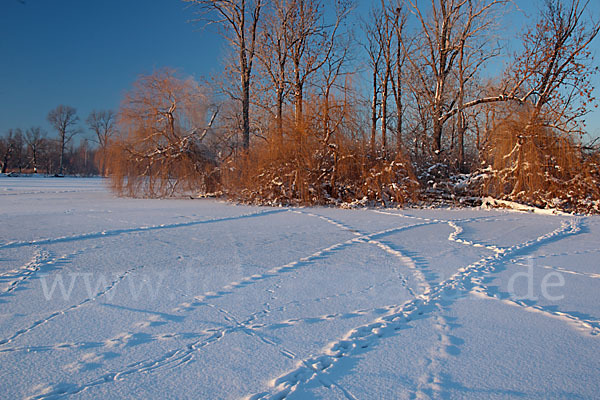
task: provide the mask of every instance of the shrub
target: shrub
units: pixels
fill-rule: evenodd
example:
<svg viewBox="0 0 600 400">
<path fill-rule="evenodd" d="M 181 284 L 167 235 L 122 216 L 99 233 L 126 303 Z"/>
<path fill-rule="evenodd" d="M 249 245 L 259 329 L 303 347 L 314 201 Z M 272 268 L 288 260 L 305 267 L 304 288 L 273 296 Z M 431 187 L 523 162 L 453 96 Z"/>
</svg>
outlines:
<svg viewBox="0 0 600 400">
<path fill-rule="evenodd" d="M 246 202 L 291 205 L 304 205 L 325 204 L 340 205 L 356 203 L 375 205 L 401 205 L 416 198 L 418 185 L 409 162 L 401 154 L 392 159 L 371 155 L 364 141 L 356 140 L 340 133 L 327 140 L 318 134 L 320 130 L 312 124 L 306 124 L 299 129 L 290 123 L 285 129 L 286 134 L 281 138 L 271 135 L 271 140 L 253 146 L 250 151 L 236 160 L 228 163 L 222 168 L 223 188 L 229 197 Z"/>
<path fill-rule="evenodd" d="M 600 199 L 600 184 L 597 159 L 587 156 L 582 152 L 581 147 L 571 135 L 563 134 L 540 124 L 532 124 L 526 114 L 503 122 L 491 133 L 490 144 L 483 155 L 487 165 L 486 178 L 481 188 L 482 194 L 501 199 L 520 202 L 540 207 L 549 207 L 582 212 L 598 211 L 598 199 Z"/>
<path fill-rule="evenodd" d="M 177 194 L 215 191 L 218 187 L 219 179 L 215 154 L 202 143 L 207 130 L 201 131 L 201 127 L 205 126 L 206 101 L 196 83 L 191 79 L 181 79 L 172 70 L 164 69 L 138 79 L 131 90 L 126 95 L 118 115 L 120 137 L 112 141 L 108 151 L 112 187 L 117 193 L 137 197 L 163 197 Z"/>
</svg>

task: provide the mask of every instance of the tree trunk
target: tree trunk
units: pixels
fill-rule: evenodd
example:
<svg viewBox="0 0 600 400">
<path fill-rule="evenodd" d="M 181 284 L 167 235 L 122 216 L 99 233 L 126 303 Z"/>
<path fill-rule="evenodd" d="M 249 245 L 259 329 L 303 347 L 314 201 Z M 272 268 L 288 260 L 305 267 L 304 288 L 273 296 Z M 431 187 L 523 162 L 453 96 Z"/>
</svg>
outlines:
<svg viewBox="0 0 600 400">
<path fill-rule="evenodd" d="M 303 107 L 303 87 L 301 82 L 297 81 L 295 85 L 294 93 L 295 111 L 295 126 L 296 140 L 299 151 L 303 151 L 301 150 L 304 144 Z"/>
<path fill-rule="evenodd" d="M 465 163 L 464 150 L 464 137 L 466 130 L 466 123 L 464 113 L 460 112 L 458 116 L 457 139 L 458 137 L 458 166 L 461 173 L 465 173 L 465 166 L 464 161 Z"/>
<path fill-rule="evenodd" d="M 396 111 L 398 114 L 398 123 L 396 127 L 396 153 L 401 154 L 402 150 L 402 114 L 403 110 L 402 101 L 402 66 L 398 60 L 398 74 L 396 86 L 397 93 L 396 106 Z M 401 49 L 398 45 L 398 57 L 400 57 Z M 397 59 L 400 60 L 400 58 Z"/>
<path fill-rule="evenodd" d="M 59 165 L 59 175 L 62 175 L 63 173 L 63 161 L 64 157 L 65 139 L 65 135 L 63 132 L 61 135 L 61 149 Z"/>
<path fill-rule="evenodd" d="M 396 80 L 396 95 L 397 117 L 396 144 L 396 151 L 398 156 L 401 154 L 403 145 L 402 140 L 403 114 L 402 89 L 402 68 L 403 64 L 402 51 L 402 47 L 401 43 L 403 39 L 402 33 L 404 24 L 403 19 L 401 22 L 401 8 L 397 8 L 396 11 L 395 21 L 397 41 L 396 62 L 397 75 Z"/>
<path fill-rule="evenodd" d="M 295 124 L 297 129 L 301 128 L 303 121 L 303 90 L 302 83 L 297 82 L 295 85 L 294 97 L 295 105 Z"/>
<path fill-rule="evenodd" d="M 277 140 L 283 143 L 283 103 L 284 99 L 283 88 L 279 86 L 276 91 L 276 99 L 277 103 L 276 107 L 277 131 Z"/>
<path fill-rule="evenodd" d="M 35 148 L 33 148 L 32 151 L 32 158 L 34 174 L 37 174 L 37 153 Z"/>
<path fill-rule="evenodd" d="M 383 156 L 386 157 L 387 151 L 387 105 L 388 91 L 389 71 L 386 67 L 386 71 L 384 79 L 382 83 L 381 118 L 381 128 L 382 144 Z"/>
<path fill-rule="evenodd" d="M 330 134 L 329 129 L 329 103 L 330 89 L 331 88 L 327 87 L 324 95 L 323 106 L 324 104 L 323 115 L 323 138 L 328 142 Z"/>
<path fill-rule="evenodd" d="M 433 145 L 432 151 L 433 149 L 434 154 L 438 155 L 441 151 L 441 144 L 442 132 L 443 126 L 439 119 L 440 113 L 439 111 L 435 111 L 434 115 L 432 123 L 433 123 L 433 140 L 432 147 Z"/>
<path fill-rule="evenodd" d="M 402 91 L 402 76 L 401 78 L 402 71 L 402 67 L 400 63 L 401 52 L 401 48 L 402 47 L 398 46 L 398 51 L 397 58 L 398 56 L 397 75 L 397 97 L 396 101 L 397 111 L 397 119 L 396 142 L 396 151 L 399 156 L 401 154 L 403 145 L 402 140 L 403 114 Z"/>
<path fill-rule="evenodd" d="M 250 86 L 249 77 L 246 73 L 242 78 L 242 116 L 243 123 L 242 138 L 242 145 L 244 150 L 248 150 L 249 146 L 250 134 L 249 107 L 250 102 L 249 97 Z"/>
<path fill-rule="evenodd" d="M 403 146 L 402 129 L 402 122 L 403 124 L 402 117 L 402 105 L 401 101 L 398 107 L 397 125 L 396 136 L 396 151 L 398 155 L 400 155 L 402 151 Z"/>
<path fill-rule="evenodd" d="M 377 116 L 377 69 L 378 68 L 374 67 L 373 72 L 373 94 L 371 106 L 371 127 L 370 150 L 373 155 L 375 152 L 375 147 Z"/>
</svg>

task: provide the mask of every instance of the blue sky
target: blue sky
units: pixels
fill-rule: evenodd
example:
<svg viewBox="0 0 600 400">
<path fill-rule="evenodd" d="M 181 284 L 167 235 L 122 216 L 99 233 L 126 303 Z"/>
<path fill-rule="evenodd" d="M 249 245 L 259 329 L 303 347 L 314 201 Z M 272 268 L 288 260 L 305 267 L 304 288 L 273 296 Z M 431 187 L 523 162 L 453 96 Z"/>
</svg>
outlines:
<svg viewBox="0 0 600 400">
<path fill-rule="evenodd" d="M 61 103 L 76 107 L 82 121 L 93 109 L 117 109 L 123 94 L 138 75 L 166 66 L 178 69 L 185 74 L 198 78 L 216 73 L 220 70 L 223 42 L 214 31 L 201 29 L 188 21 L 194 18 L 193 11 L 179 0 L 26 0 L 25 5 L 16 0 L 3 0 L 0 21 L 0 134 L 4 134 L 8 129 L 41 126 L 48 131 L 50 136 L 54 136 L 46 121 L 47 112 Z M 600 112 L 596 112 L 588 118 L 590 132 L 600 136 Z M 516 13 L 507 20 L 513 25 L 508 31 L 518 29 L 525 19 Z M 370 2 L 358 0 L 358 15 L 365 15 Z M 532 1 L 516 2 L 529 13 L 536 9 Z M 600 57 L 600 38 L 593 46 Z M 600 87 L 600 77 L 595 77 L 595 83 Z"/>
<path fill-rule="evenodd" d="M 0 134 L 11 128 L 25 128 L 36 125 L 49 129 L 45 120 L 48 111 L 60 104 L 75 106 L 82 121 L 94 109 L 118 108 L 123 92 L 127 90 L 138 75 L 165 66 L 179 68 L 186 74 L 197 76 L 208 75 L 218 69 L 222 47 L 220 38 L 214 33 L 199 30 L 198 26 L 187 22 L 195 16 L 184 3 L 176 0 L 154 0 L 150 1 L 128 0 L 26 0 L 25 6 L 16 0 L 3 0 L 0 16 L 0 52 L 2 58 L 0 65 Z"/>
</svg>

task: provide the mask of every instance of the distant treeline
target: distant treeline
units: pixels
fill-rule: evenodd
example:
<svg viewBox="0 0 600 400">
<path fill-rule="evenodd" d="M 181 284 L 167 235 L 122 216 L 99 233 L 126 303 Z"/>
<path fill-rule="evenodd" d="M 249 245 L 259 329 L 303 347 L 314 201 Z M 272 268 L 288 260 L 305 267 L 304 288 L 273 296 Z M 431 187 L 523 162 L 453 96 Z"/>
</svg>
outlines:
<svg viewBox="0 0 600 400">
<path fill-rule="evenodd" d="M 95 175 L 106 175 L 106 151 L 109 138 L 115 135 L 116 131 L 115 120 L 115 114 L 111 111 L 94 111 L 90 113 L 85 122 L 88 127 L 95 135 L 95 139 L 91 142 L 87 139 L 81 140 L 78 145 L 74 145 L 74 138 L 83 131 L 80 121 L 75 108 L 63 105 L 59 105 L 48 113 L 47 119 L 56 132 L 54 138 L 40 127 L 33 127 L 23 130 L 19 128 L 8 130 L 0 139 L 0 170 L 2 174 L 12 172 L 50 175 L 63 174 L 88 176 Z"/>
<path fill-rule="evenodd" d="M 64 151 L 64 165 L 61 173 L 60 164 L 60 144 L 56 139 L 44 137 L 35 138 L 31 132 L 40 128 L 30 128 L 24 132 L 19 129 L 11 130 L 0 138 L 0 169 L 2 173 L 14 172 L 19 173 L 52 175 L 61 174 L 91 176 L 100 174 L 96 160 L 98 150 L 85 139 L 78 145 L 69 144 Z"/>
</svg>

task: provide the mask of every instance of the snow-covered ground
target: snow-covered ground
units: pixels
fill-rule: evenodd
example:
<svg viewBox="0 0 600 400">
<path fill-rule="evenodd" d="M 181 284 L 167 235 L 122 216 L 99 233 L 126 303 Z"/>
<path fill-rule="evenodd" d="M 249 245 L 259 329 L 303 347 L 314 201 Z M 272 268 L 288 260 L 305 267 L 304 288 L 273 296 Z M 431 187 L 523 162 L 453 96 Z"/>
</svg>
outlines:
<svg viewBox="0 0 600 400">
<path fill-rule="evenodd" d="M 101 179 L 0 178 L 0 398 L 180 398 L 203 399 L 242 398 L 398 399 L 409 398 L 600 398 L 600 218 L 593 217 L 548 216 L 493 210 L 346 210 L 322 208 L 269 208 L 237 206 L 212 200 L 138 200 L 113 197 Z"/>
</svg>

